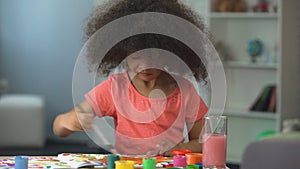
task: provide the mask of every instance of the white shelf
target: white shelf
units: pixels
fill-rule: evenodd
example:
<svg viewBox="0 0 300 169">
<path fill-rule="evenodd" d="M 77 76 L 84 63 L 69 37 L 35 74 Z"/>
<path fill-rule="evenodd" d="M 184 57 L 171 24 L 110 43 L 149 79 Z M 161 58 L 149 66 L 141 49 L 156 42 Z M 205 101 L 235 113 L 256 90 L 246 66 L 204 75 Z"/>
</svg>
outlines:
<svg viewBox="0 0 300 169">
<path fill-rule="evenodd" d="M 274 70 L 278 69 L 278 64 L 274 63 L 261 63 L 259 62 L 255 63 L 249 62 L 233 61 L 225 61 L 224 64 L 225 67 L 230 68 L 242 68 L 259 69 L 274 69 Z"/>
<path fill-rule="evenodd" d="M 300 1 L 296 0 L 285 1 L 283 0 L 269 0 L 270 3 L 277 5 L 277 13 L 249 12 L 218 12 L 212 11 L 217 0 L 200 0 L 194 1 L 190 0 L 186 0 L 203 17 L 216 42 L 221 42 L 220 54 L 226 59 L 223 63 L 225 69 L 227 85 L 227 97 L 224 115 L 229 116 L 228 121 L 228 149 L 227 153 L 229 162 L 240 163 L 244 150 L 249 143 L 256 140 L 257 135 L 265 131 L 272 130 L 278 132 L 283 128 L 282 124 L 285 119 L 292 118 L 300 118 L 300 114 L 296 112 L 300 112 L 299 100 L 300 96 L 299 91 L 300 76 L 296 72 L 300 72 L 300 64 L 299 49 L 299 35 L 299 19 L 300 13 L 298 8 Z M 248 111 L 247 106 L 251 105 L 264 87 L 270 84 L 276 84 L 278 89 L 277 98 L 276 113 L 270 112 L 252 112 Z M 246 48 L 248 41 L 255 38 L 259 38 L 264 45 L 261 61 L 259 57 L 256 63 L 251 63 Z M 258 0 L 246 0 L 249 8 L 256 4 Z M 262 63 L 267 56 L 270 56 L 270 61 L 278 61 L 278 63 Z"/>
<path fill-rule="evenodd" d="M 251 12 L 212 12 L 210 15 L 211 18 L 214 19 L 247 19 L 277 19 L 279 18 L 277 13 L 263 13 L 255 12 L 257 13 Z"/>
<path fill-rule="evenodd" d="M 227 162 L 239 164 L 237 163 L 240 163 L 241 159 L 241 156 L 237 156 L 236 154 L 229 154 L 228 152 L 227 157 Z"/>
<path fill-rule="evenodd" d="M 251 118 L 268 119 L 272 119 L 276 120 L 277 116 L 277 114 L 273 112 L 265 112 L 253 111 L 249 111 L 245 109 L 237 109 L 231 108 L 229 109 L 225 109 L 224 114 L 225 115 L 239 117 Z"/>
</svg>

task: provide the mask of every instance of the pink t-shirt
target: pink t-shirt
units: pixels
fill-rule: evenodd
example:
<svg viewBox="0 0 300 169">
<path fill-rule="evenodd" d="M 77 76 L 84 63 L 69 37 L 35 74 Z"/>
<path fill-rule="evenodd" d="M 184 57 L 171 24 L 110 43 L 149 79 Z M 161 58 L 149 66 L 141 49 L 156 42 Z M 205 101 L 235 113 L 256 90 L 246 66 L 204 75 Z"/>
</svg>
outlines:
<svg viewBox="0 0 300 169">
<path fill-rule="evenodd" d="M 111 75 L 108 80 L 105 81 L 98 85 L 85 95 L 87 101 L 93 108 L 97 116 L 101 117 L 106 116 L 111 116 L 114 118 L 115 126 L 115 146 L 118 152 L 122 154 L 144 154 L 149 151 L 152 151 L 160 141 L 165 140 L 178 143 L 183 141 L 183 132 L 185 123 L 190 124 L 198 120 L 204 116 L 208 109 L 205 103 L 197 93 L 193 85 L 187 80 L 177 76 L 173 76 L 178 84 L 175 90 L 169 95 L 163 98 L 151 98 L 141 95 L 130 82 L 127 72 L 123 73 Z M 158 89 L 152 92 L 160 92 Z"/>
</svg>

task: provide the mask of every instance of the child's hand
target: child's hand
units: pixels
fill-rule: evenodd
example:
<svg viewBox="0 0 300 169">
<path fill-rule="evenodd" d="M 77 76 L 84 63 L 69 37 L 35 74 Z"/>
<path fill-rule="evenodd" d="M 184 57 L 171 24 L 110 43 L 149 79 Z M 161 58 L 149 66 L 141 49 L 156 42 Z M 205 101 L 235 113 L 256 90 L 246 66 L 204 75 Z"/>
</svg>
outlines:
<svg viewBox="0 0 300 169">
<path fill-rule="evenodd" d="M 85 130 L 92 131 L 93 129 L 93 125 L 95 122 L 94 117 L 95 119 L 95 113 L 93 112 L 91 107 L 86 103 L 82 103 L 82 104 L 77 106 L 75 109 L 76 115 L 77 115 L 78 123 L 81 126 L 76 126 L 77 128 L 81 128 L 81 130 Z"/>
<path fill-rule="evenodd" d="M 68 112 L 63 114 L 58 115 L 55 119 L 53 123 L 53 130 L 54 134 L 58 136 L 65 137 L 71 134 L 76 131 L 91 130 L 92 130 L 92 124 L 94 124 L 94 120 L 95 114 L 91 106 L 85 101 L 75 108 Z"/>
<path fill-rule="evenodd" d="M 94 124 L 95 120 L 94 121 L 95 115 L 94 113 L 88 105 L 84 103 L 78 106 L 70 112 L 69 112 L 65 115 L 68 117 L 65 117 L 66 121 L 65 127 L 69 130 L 72 131 L 83 131 L 85 130 L 92 131 L 93 129 L 92 125 Z"/>
<path fill-rule="evenodd" d="M 93 122 L 93 119 L 91 115 L 82 113 L 77 113 L 74 111 L 64 114 L 60 115 L 61 120 L 62 118 L 61 122 L 64 128 L 71 132 L 79 131 L 83 131 L 85 129 L 89 130 L 92 128 L 90 127 Z"/>
<path fill-rule="evenodd" d="M 173 151 L 175 148 L 176 143 L 164 140 L 162 141 L 160 141 L 157 145 L 158 151 L 159 149 L 158 154 L 165 156 L 173 156 Z"/>
<path fill-rule="evenodd" d="M 95 119 L 95 115 L 93 113 L 89 113 L 80 111 L 77 111 L 77 116 L 80 126 L 81 130 L 93 131 L 91 130 L 93 130 L 93 126 L 92 126 L 95 122 L 94 117 Z"/>
</svg>

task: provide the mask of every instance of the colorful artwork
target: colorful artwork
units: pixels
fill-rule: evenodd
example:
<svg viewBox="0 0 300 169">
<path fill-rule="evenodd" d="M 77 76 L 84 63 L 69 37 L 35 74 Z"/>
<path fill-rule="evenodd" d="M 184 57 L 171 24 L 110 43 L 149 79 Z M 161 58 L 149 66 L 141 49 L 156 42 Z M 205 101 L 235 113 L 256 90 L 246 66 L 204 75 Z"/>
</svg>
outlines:
<svg viewBox="0 0 300 169">
<path fill-rule="evenodd" d="M 77 162 L 77 166 L 88 166 L 90 163 L 90 166 L 94 164 L 98 166 L 107 166 L 108 163 L 107 159 L 107 155 L 99 154 L 81 154 L 67 153 L 63 153 L 58 155 L 58 160 L 59 158 L 60 162 L 65 162 L 72 165 L 72 166 L 76 166 L 76 164 Z M 142 167 L 142 160 L 147 156 L 143 155 L 137 155 L 131 156 L 133 155 L 120 155 L 120 160 L 127 160 L 134 161 L 135 167 Z M 155 157 L 157 160 L 157 166 L 161 167 L 162 165 L 173 163 L 173 158 L 169 157 L 157 156 L 152 156 Z M 96 164 L 98 163 L 99 165 Z"/>
<path fill-rule="evenodd" d="M 29 157 L 28 164 L 28 168 L 48 168 L 70 168 L 71 166 L 64 162 L 60 162 L 56 157 L 36 156 L 38 157 Z M 14 157 L 9 157 L 11 158 L 0 158 L 0 169 L 13 169 L 15 168 L 15 164 Z"/>
<path fill-rule="evenodd" d="M 73 167 L 74 168 L 84 167 L 91 166 L 105 166 L 106 164 L 106 155 L 102 154 L 89 154 L 71 153 L 61 153 L 63 154 L 59 154 L 57 158 L 60 162 L 63 162 Z"/>
<path fill-rule="evenodd" d="M 70 153 L 63 153 L 56 156 L 58 157 L 52 156 L 35 156 L 29 157 L 28 162 L 28 168 L 38 168 L 42 169 L 61 168 L 71 168 L 88 167 L 95 166 L 102 167 L 106 167 L 107 165 L 107 155 L 103 154 L 90 154 Z M 0 169 L 13 169 L 15 168 L 15 164 L 14 157 L 1 158 L 0 156 Z M 131 156 L 121 155 L 120 158 L 122 160 L 129 160 L 134 161 L 135 165 L 135 167 L 140 168 L 142 168 L 142 159 L 146 156 Z M 166 165 L 171 164 L 173 163 L 173 159 L 169 157 L 157 156 L 155 156 L 157 160 L 157 167 L 162 167 Z"/>
</svg>

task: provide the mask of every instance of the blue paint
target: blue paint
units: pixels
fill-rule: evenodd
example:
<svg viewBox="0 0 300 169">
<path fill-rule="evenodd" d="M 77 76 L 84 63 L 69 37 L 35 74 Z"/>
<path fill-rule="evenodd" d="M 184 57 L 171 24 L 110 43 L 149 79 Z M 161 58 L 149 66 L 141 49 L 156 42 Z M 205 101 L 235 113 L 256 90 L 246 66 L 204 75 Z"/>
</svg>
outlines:
<svg viewBox="0 0 300 169">
<path fill-rule="evenodd" d="M 28 167 L 28 156 L 16 156 L 15 159 L 15 169 L 27 169 Z"/>
</svg>

